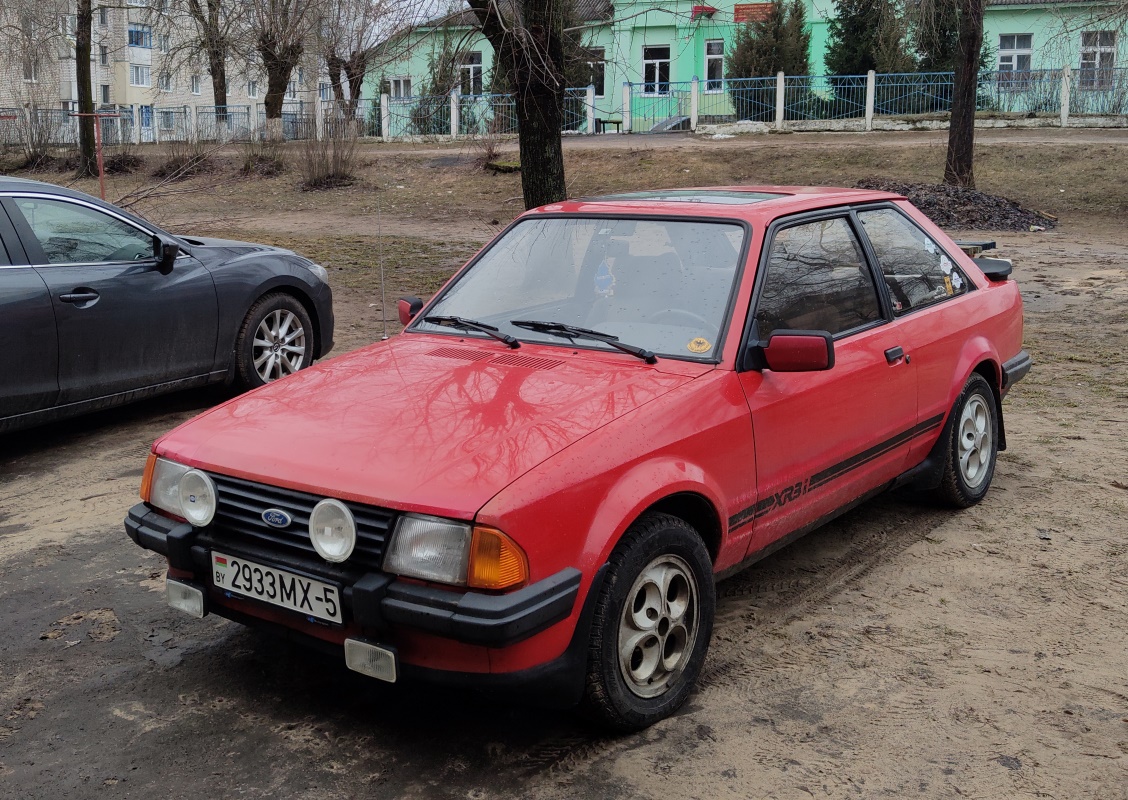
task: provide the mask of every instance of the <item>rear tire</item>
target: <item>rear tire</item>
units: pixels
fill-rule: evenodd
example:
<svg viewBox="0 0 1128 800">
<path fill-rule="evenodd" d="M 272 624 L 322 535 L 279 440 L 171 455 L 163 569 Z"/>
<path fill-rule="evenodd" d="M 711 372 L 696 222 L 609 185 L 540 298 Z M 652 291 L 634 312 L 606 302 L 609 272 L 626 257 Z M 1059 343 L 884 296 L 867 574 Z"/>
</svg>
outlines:
<svg viewBox="0 0 1128 800">
<path fill-rule="evenodd" d="M 312 363 L 314 351 L 313 327 L 308 313 L 299 301 L 289 294 L 277 292 L 265 295 L 253 304 L 246 316 L 237 336 L 235 344 L 235 383 L 240 392 L 253 389 L 305 368 Z"/>
<path fill-rule="evenodd" d="M 946 446 L 945 465 L 940 485 L 935 491 L 936 498 L 943 503 L 958 508 L 967 508 L 979 502 L 986 494 L 993 478 L 998 448 L 998 416 L 994 393 L 990 385 L 982 375 L 975 373 L 968 380 L 952 411 L 953 417 Z"/>
<path fill-rule="evenodd" d="M 631 525 L 609 560 L 609 569 L 596 604 L 589 644 L 587 674 L 582 709 L 593 719 L 618 732 L 639 731 L 675 713 L 688 698 L 704 663 L 712 630 L 715 608 L 715 591 L 711 559 L 698 533 L 682 519 L 666 514 L 648 514 Z"/>
</svg>

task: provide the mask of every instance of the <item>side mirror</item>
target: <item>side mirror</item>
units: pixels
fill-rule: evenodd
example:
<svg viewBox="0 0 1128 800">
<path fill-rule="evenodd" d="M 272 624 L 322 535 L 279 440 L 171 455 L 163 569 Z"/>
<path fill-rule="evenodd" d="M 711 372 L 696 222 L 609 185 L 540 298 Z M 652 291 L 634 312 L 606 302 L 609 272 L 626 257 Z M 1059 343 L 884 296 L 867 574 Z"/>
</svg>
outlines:
<svg viewBox="0 0 1128 800">
<path fill-rule="evenodd" d="M 397 304 L 399 319 L 404 326 L 408 325 L 411 321 L 423 308 L 423 302 L 419 297 L 412 296 L 398 298 Z"/>
<path fill-rule="evenodd" d="M 758 352 L 760 367 L 777 372 L 801 372 L 830 370 L 834 365 L 834 351 L 832 335 L 826 331 L 774 331 L 768 338 L 767 342 L 753 346 Z"/>
<path fill-rule="evenodd" d="M 167 275 L 172 272 L 175 261 L 179 254 L 180 248 L 178 243 L 164 239 L 160 237 L 154 237 L 154 256 L 158 261 L 157 267 L 159 272 L 163 275 Z"/>
</svg>

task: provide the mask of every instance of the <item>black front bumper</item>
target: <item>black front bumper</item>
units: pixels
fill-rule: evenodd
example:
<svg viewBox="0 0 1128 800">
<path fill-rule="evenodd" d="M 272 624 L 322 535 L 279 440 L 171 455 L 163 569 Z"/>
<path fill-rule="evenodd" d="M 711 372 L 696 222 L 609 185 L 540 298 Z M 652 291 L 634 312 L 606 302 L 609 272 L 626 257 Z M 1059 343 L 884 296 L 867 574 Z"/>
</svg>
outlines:
<svg viewBox="0 0 1128 800">
<path fill-rule="evenodd" d="M 579 570 L 571 567 L 512 593 L 497 595 L 447 589 L 410 583 L 383 572 L 353 573 L 329 566 L 321 569 L 269 551 L 223 545 L 223 551 L 320 580 L 341 584 L 346 619 L 368 630 L 383 632 L 396 625 L 475 645 L 502 647 L 520 642 L 567 618 L 572 613 L 582 577 Z M 203 582 L 210 585 L 210 553 L 214 542 L 208 529 L 197 529 L 187 523 L 179 523 L 153 511 L 142 502 L 131 508 L 125 521 L 126 532 L 137 545 L 167 557 L 172 568 L 203 576 Z"/>
</svg>

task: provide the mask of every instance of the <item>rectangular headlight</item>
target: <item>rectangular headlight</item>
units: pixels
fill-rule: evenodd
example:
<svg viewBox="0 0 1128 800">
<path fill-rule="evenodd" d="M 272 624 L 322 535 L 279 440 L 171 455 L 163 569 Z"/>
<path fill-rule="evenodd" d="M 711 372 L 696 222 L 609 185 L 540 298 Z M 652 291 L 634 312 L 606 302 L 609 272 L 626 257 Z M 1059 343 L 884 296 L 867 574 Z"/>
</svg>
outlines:
<svg viewBox="0 0 1128 800">
<path fill-rule="evenodd" d="M 179 517 L 184 518 L 179 495 L 179 483 L 181 478 L 190 468 L 186 466 L 158 457 L 154 466 L 149 495 L 146 499 L 153 506 Z"/>
<path fill-rule="evenodd" d="M 460 586 L 466 584 L 471 536 L 471 526 L 467 523 L 427 515 L 404 514 L 399 520 L 392 536 L 384 562 L 384 569 L 395 574 Z"/>
</svg>

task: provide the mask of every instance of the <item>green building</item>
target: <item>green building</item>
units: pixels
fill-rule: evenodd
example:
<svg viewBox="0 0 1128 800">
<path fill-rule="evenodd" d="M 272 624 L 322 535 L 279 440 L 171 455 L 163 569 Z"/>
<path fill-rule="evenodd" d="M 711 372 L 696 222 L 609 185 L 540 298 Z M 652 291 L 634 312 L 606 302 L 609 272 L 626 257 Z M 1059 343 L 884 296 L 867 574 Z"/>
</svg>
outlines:
<svg viewBox="0 0 1128 800">
<path fill-rule="evenodd" d="M 686 0 L 577 0 L 575 20 L 568 24 L 582 30 L 590 58 L 589 82 L 594 88 L 594 116 L 605 129 L 629 118 L 635 131 L 684 128 L 691 114 L 707 119 L 733 116 L 731 83 L 724 80 L 725 60 L 738 26 L 763 17 L 770 3 L 719 3 L 707 5 Z M 1071 67 L 1073 89 L 1070 100 L 1079 113 L 1107 113 L 1086 101 L 1086 91 L 1099 90 L 1103 96 L 1100 107 L 1109 106 L 1109 91 L 1128 93 L 1128 49 L 1123 23 L 1110 23 L 1111 0 L 1092 2 L 1032 2 L 1028 0 L 986 0 L 985 41 L 995 55 L 995 96 L 1024 97 L 1035 82 L 1059 98 L 1061 67 Z M 441 95 L 458 90 L 462 132 L 484 119 L 505 119 L 504 99 L 488 100 L 493 62 L 491 45 L 475 30 L 473 12 L 465 11 L 417 27 L 383 46 L 383 66 L 371 71 L 362 96 L 373 98 L 384 92 L 392 99 L 392 134 L 425 129 L 420 115 L 434 114 L 433 132 L 450 132 L 450 107 L 437 100 L 425 109 L 414 98 L 423 93 Z M 822 75 L 833 0 L 806 0 L 811 37 L 811 74 Z M 457 77 L 448 80 L 453 86 L 432 86 L 432 64 L 441 52 L 453 49 L 458 55 Z M 570 95 L 574 130 L 582 130 L 584 94 L 578 86 Z M 1002 103 L 1002 110 L 1052 110 L 1053 97 L 1036 102 Z M 748 84 L 748 92 L 763 91 L 775 97 L 774 85 L 765 78 Z M 1113 113 L 1128 113 L 1128 98 L 1112 98 Z M 828 93 L 827 81 L 809 83 L 815 92 Z"/>
</svg>

